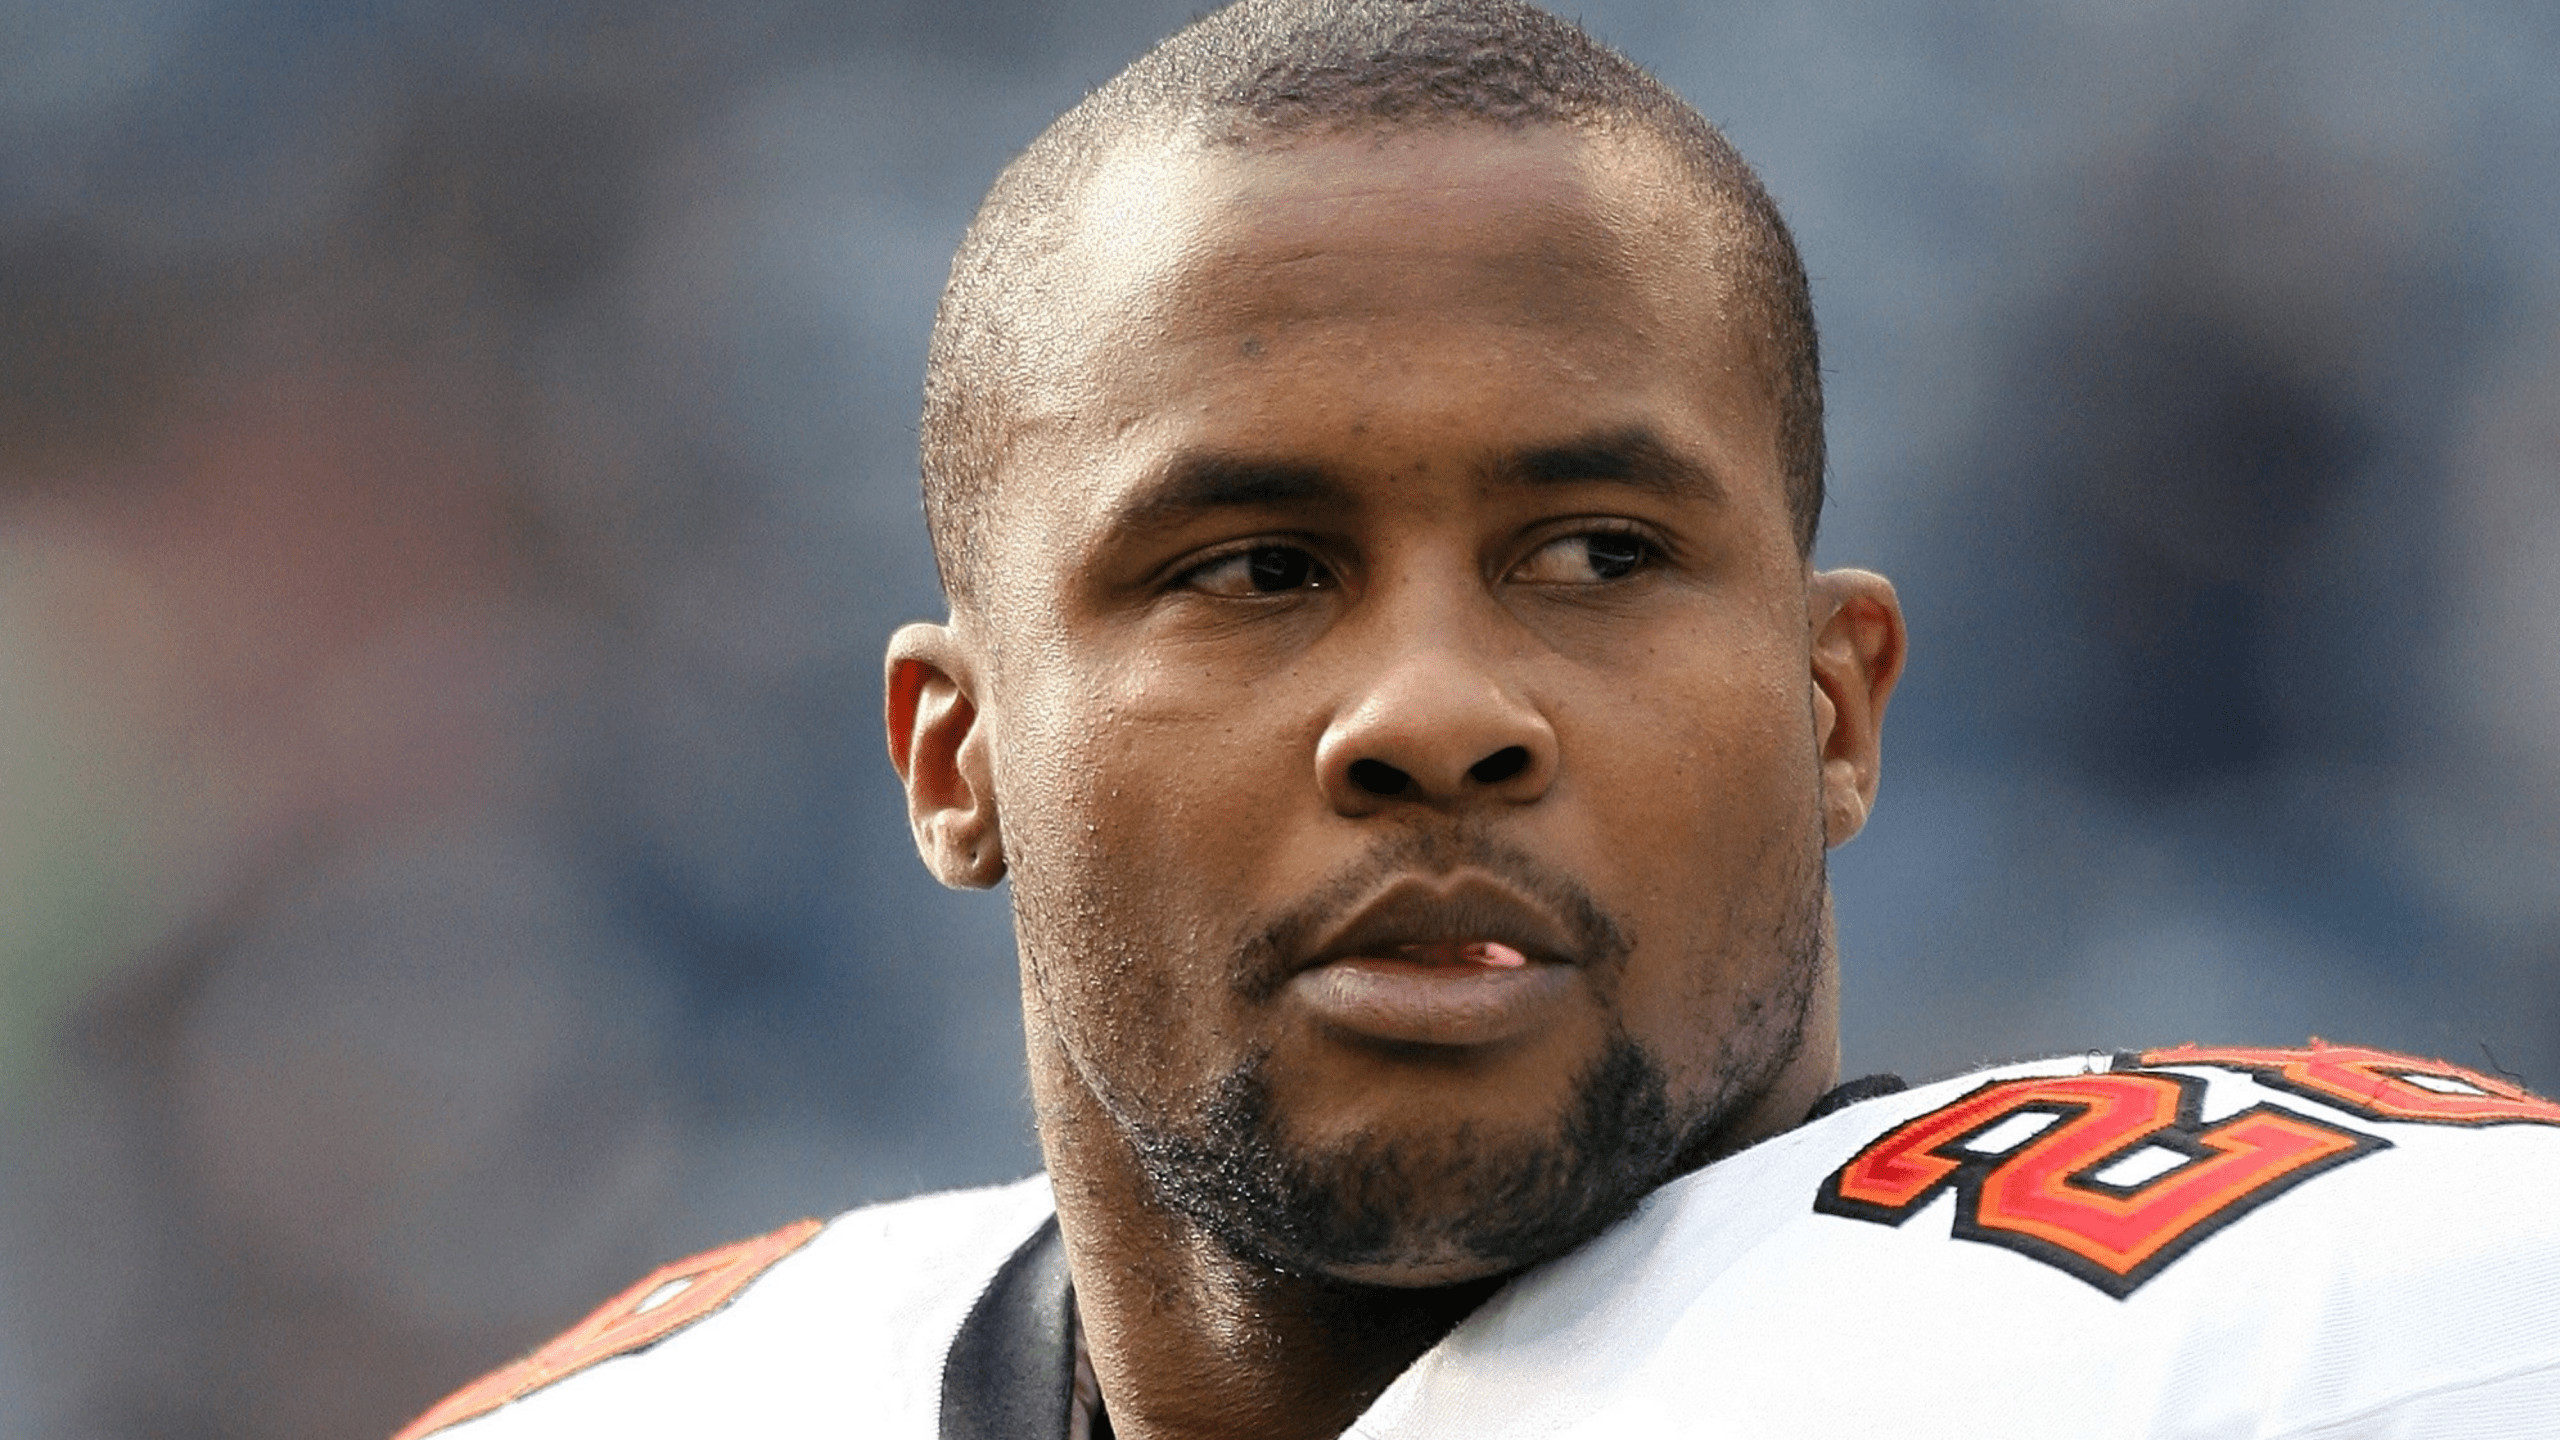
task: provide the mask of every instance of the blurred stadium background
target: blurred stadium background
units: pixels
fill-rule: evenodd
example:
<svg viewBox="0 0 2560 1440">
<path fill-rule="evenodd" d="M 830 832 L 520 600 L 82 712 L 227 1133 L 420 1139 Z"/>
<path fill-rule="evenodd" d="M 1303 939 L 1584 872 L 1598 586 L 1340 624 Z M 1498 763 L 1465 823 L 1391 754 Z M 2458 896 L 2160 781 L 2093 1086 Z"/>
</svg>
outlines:
<svg viewBox="0 0 2560 1440">
<path fill-rule="evenodd" d="M 812 1212 L 1031 1168 L 1002 900 L 938 892 L 914 861 L 876 728 L 879 644 L 892 624 L 938 608 L 911 478 L 920 355 L 946 259 L 983 185 L 1045 119 L 1191 11 L 1189 1 L 750 0 L 718 7 L 474 0 L 0 0 L 0 1438 L 378 1436 L 449 1387 L 537 1340 L 656 1260 Z M 1836 858 L 1851 1068 L 1931 1075 L 1997 1056 L 2129 1043 L 2353 1037 L 2560 1084 L 2560 16 L 2535 0 L 2379 3 L 1593 0 L 1581 14 L 1729 127 L 1795 219 L 1825 319 L 1837 474 L 1822 556 L 1895 575 L 1917 637 L 1874 828 Z"/>
</svg>

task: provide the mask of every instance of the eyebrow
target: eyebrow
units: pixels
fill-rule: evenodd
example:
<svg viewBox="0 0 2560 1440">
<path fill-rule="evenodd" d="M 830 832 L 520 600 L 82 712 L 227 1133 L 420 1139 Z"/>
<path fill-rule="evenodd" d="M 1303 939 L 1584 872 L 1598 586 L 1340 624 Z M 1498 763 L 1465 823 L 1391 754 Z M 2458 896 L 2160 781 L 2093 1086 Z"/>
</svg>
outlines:
<svg viewBox="0 0 2560 1440">
<path fill-rule="evenodd" d="M 1353 495 L 1334 472 L 1318 464 L 1256 458 L 1215 451 L 1190 451 L 1175 456 L 1111 511 L 1104 533 L 1126 535 L 1173 528 L 1204 515 L 1233 510 L 1350 506 Z M 1535 489 L 1596 482 L 1623 484 L 1664 496 L 1722 503 L 1726 488 L 1712 470 L 1665 445 L 1648 426 L 1632 425 L 1594 431 L 1565 441 L 1508 451 L 1495 456 L 1483 471 L 1495 483 Z"/>
<path fill-rule="evenodd" d="M 1527 448 L 1497 456 L 1489 471 L 1495 480 L 1536 489 L 1594 481 L 1624 484 L 1667 497 L 1722 503 L 1727 489 L 1711 469 L 1664 444 L 1648 426 L 1630 425 L 1592 432 L 1561 443 Z"/>
<path fill-rule="evenodd" d="M 1106 525 L 1107 533 L 1123 534 L 1171 528 L 1202 515 L 1231 510 L 1348 504 L 1348 494 L 1337 478 L 1322 467 L 1304 463 L 1262 460 L 1215 452 L 1188 452 L 1175 456 L 1145 484 L 1115 508 Z"/>
</svg>

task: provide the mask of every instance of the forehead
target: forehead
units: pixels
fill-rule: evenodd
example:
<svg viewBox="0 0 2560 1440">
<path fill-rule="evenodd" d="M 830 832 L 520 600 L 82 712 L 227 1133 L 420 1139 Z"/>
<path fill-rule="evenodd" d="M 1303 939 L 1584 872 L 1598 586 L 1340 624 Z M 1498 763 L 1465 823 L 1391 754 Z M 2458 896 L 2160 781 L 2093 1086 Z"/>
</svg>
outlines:
<svg viewBox="0 0 2560 1440">
<path fill-rule="evenodd" d="M 1682 339 L 1694 348 L 1711 347 L 1734 267 L 1725 260 L 1738 234 L 1730 206 L 1711 203 L 1666 146 L 1646 135 L 1597 134 L 1550 124 L 1517 129 L 1467 125 L 1219 146 L 1175 138 L 1119 146 L 1095 167 L 1080 193 L 1073 238 L 1060 258 L 1055 310 L 1086 364 L 1106 367 L 1158 343 L 1249 327 L 1422 315 L 1541 329 L 1608 330 L 1637 322 L 1698 324 Z"/>
<path fill-rule="evenodd" d="M 1731 313 L 1738 223 L 1659 141 L 1552 126 L 1459 126 L 1223 145 L 1177 138 L 1124 145 L 1095 167 L 1079 196 L 1071 239 L 1050 259 L 1043 364 L 1013 397 L 1013 460 L 1003 488 L 1058 520 L 1176 447 L 1208 445 L 1356 469 L 1362 449 L 1399 436 L 1406 448 L 1508 450 L 1605 430 L 1646 430 L 1692 450 L 1713 469 L 1774 469 L 1774 404 Z M 1036 495 L 1015 488 L 1025 472 L 1041 478 Z"/>
<path fill-rule="evenodd" d="M 1126 314 L 1140 296 L 1174 327 L 1395 313 L 1429 305 L 1540 326 L 1572 321 L 1596 306 L 1621 318 L 1638 291 L 1712 277 L 1714 241 L 1693 187 L 1658 144 L 1549 126 L 1513 130 L 1469 127 L 1318 137 L 1253 148 L 1166 143 L 1124 148 L 1095 169 L 1083 196 L 1075 261 L 1096 319 Z"/>
</svg>

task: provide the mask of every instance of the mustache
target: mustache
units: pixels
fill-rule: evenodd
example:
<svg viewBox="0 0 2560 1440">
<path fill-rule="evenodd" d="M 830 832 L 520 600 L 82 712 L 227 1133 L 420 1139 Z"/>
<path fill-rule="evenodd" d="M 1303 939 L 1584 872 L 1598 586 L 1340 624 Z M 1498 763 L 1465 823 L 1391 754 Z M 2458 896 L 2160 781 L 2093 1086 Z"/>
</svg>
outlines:
<svg viewBox="0 0 2560 1440">
<path fill-rule="evenodd" d="M 1442 877 L 1464 870 L 1479 872 L 1509 885 L 1541 906 L 1563 926 L 1577 962 L 1596 973 L 1621 967 L 1633 944 L 1627 930 L 1575 879 L 1478 827 L 1410 830 L 1386 837 L 1361 856 L 1328 876 L 1312 893 L 1265 918 L 1240 948 L 1237 982 L 1251 1000 L 1265 1000 L 1276 994 L 1305 960 L 1320 938 L 1339 929 L 1360 906 L 1392 882 L 1417 876 Z"/>
</svg>

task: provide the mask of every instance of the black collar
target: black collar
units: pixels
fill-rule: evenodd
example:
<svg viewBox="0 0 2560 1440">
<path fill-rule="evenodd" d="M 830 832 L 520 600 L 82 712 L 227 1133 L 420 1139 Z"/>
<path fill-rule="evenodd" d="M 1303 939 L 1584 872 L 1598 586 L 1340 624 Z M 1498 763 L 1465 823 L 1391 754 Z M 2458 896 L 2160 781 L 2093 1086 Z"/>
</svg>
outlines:
<svg viewBox="0 0 2560 1440">
<path fill-rule="evenodd" d="M 1067 1261 L 1057 1220 L 1053 1215 L 1002 1264 L 964 1321 L 947 1356 L 943 1376 L 939 1430 L 940 1440 L 1065 1440 L 1074 1381 L 1073 1308 Z"/>
</svg>

